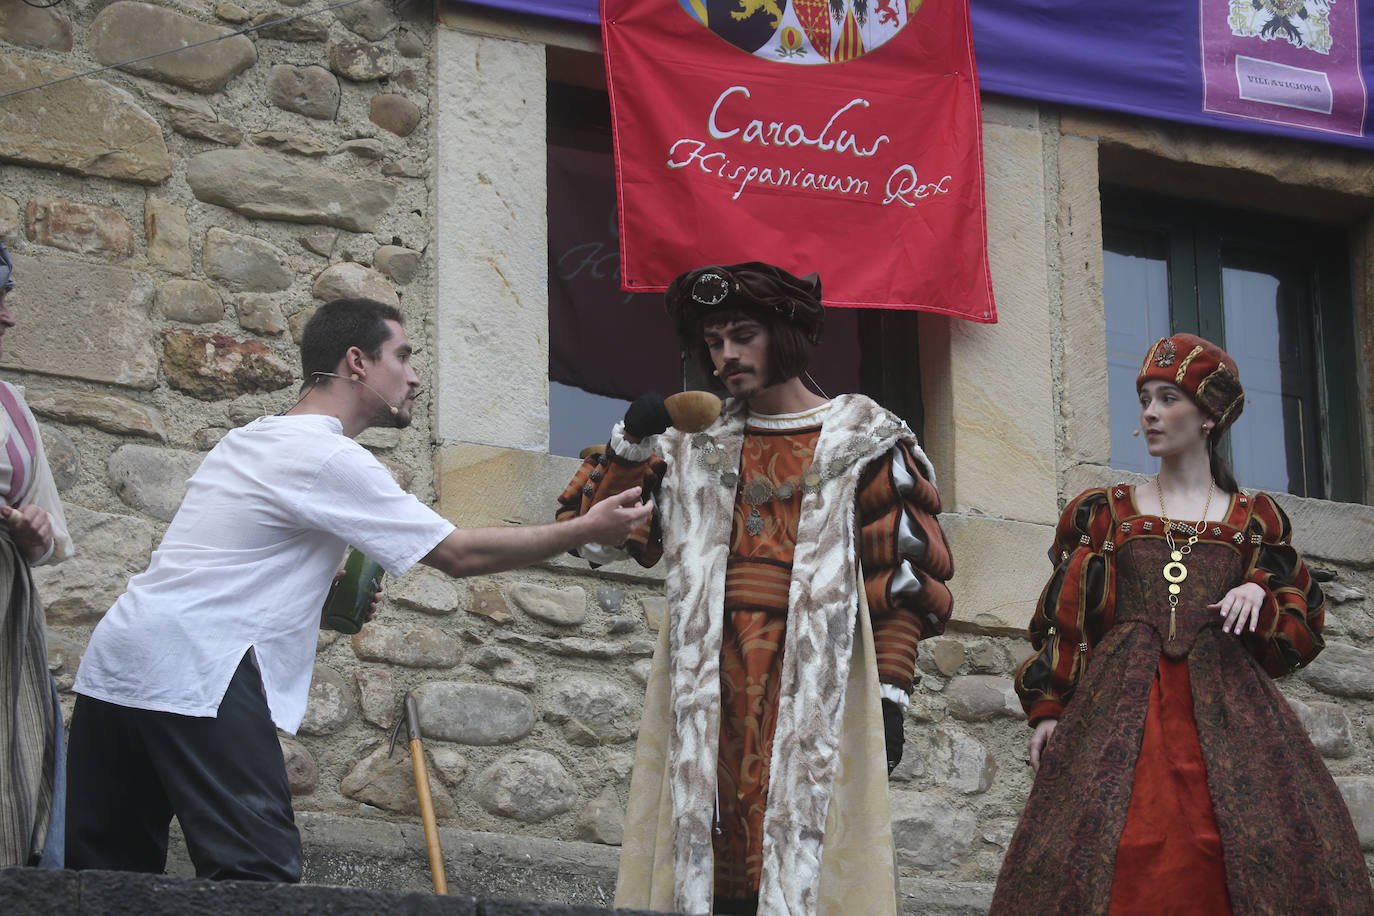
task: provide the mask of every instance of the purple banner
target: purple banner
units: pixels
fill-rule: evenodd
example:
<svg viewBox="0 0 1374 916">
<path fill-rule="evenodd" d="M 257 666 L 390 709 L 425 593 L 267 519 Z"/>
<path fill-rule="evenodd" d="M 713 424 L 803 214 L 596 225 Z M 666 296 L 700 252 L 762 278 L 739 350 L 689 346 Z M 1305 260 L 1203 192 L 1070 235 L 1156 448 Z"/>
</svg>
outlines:
<svg viewBox="0 0 1374 916">
<path fill-rule="evenodd" d="M 986 92 L 1196 124 L 1374 149 L 1368 88 L 1374 81 L 1374 0 L 1079 0 L 970 0 L 979 84 Z M 475 0 L 481 4 L 584 23 L 599 23 L 598 0 Z"/>
<path fill-rule="evenodd" d="M 1365 126 L 1366 88 L 1360 74 L 1359 25 L 1355 0 L 1231 0 L 1227 3 L 1200 0 L 1205 92 L 1204 108 L 1211 112 L 1361 137 Z"/>
</svg>

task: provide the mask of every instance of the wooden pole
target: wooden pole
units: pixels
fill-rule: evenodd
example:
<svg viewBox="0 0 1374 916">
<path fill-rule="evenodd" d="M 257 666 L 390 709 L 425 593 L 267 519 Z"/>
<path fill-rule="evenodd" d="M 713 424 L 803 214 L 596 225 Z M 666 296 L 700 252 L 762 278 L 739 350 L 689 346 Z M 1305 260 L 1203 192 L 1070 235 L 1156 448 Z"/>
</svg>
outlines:
<svg viewBox="0 0 1374 916">
<path fill-rule="evenodd" d="M 435 893 L 442 895 L 447 895 L 446 872 L 441 848 L 426 762 L 423 749 L 417 708 L 413 696 L 407 694 L 405 701 L 405 710 L 409 739 L 409 747 L 413 765 L 417 794 Z"/>
</svg>

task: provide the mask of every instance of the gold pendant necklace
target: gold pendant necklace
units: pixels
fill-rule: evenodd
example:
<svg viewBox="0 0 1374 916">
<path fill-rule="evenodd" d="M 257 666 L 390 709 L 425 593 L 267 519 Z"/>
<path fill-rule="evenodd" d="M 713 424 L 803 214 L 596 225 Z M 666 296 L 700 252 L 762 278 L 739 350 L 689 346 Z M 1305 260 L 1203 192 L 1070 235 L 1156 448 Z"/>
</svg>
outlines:
<svg viewBox="0 0 1374 916">
<path fill-rule="evenodd" d="M 1202 518 L 1194 525 L 1173 522 L 1169 519 L 1158 474 L 1154 480 L 1161 511 L 1161 519 L 1164 525 L 1166 542 L 1170 550 L 1170 560 L 1162 569 L 1162 575 L 1168 583 L 1170 613 L 1168 638 L 1171 642 L 1176 636 L 1176 611 L 1182 582 L 1187 578 L 1188 570 L 1183 561 L 1205 529 L 1216 481 L 1211 480 Z M 1181 546 L 1176 544 L 1173 537 L 1174 524 L 1178 524 L 1181 532 L 1189 532 L 1188 540 Z"/>
</svg>

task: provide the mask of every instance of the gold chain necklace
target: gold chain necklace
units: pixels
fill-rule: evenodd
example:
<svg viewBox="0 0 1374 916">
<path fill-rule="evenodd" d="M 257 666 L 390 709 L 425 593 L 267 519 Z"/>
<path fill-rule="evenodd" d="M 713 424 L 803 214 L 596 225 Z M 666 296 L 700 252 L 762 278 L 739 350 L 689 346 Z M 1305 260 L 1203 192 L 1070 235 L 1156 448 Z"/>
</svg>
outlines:
<svg viewBox="0 0 1374 916">
<path fill-rule="evenodd" d="M 1209 488 L 1202 518 L 1194 525 L 1173 522 L 1169 519 L 1158 474 L 1154 480 L 1161 511 L 1161 519 L 1164 524 L 1166 542 L 1170 550 L 1170 561 L 1163 566 L 1162 575 L 1168 583 L 1170 614 L 1168 639 L 1172 641 L 1176 633 L 1176 612 L 1182 583 L 1187 577 L 1188 571 L 1182 560 L 1187 556 L 1205 528 L 1215 486 L 1215 480 L 1209 481 Z M 1179 525 L 1181 531 L 1190 533 L 1187 541 L 1181 546 L 1176 544 L 1173 537 L 1174 524 Z"/>
</svg>

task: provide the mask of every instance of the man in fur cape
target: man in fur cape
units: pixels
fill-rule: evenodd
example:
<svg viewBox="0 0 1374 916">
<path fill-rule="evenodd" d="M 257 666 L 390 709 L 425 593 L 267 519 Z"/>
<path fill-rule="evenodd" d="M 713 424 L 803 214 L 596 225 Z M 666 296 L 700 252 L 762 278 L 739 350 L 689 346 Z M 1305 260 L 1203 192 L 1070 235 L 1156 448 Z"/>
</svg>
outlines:
<svg viewBox="0 0 1374 916">
<path fill-rule="evenodd" d="M 630 487 L 641 486 L 657 500 L 658 514 L 633 534 L 623 550 L 645 567 L 664 559 L 670 615 L 662 629 L 647 690 L 626 820 L 616 905 L 661 910 L 801 916 L 898 913 L 886 775 L 901 757 L 903 713 L 914 684 L 918 639 L 941 632 L 951 610 L 949 549 L 935 517 L 941 509 L 933 469 L 907 424 L 864 396 L 846 395 L 829 400 L 812 392 L 800 379 L 822 330 L 821 282 L 815 274 L 800 278 L 772 265 L 751 262 L 693 270 L 677 278 L 665 296 L 683 343 L 730 397 L 712 426 L 695 434 L 673 429 L 661 397 L 647 394 L 632 404 L 603 452 L 589 457 L 560 500 L 559 517 L 572 517 Z M 580 553 L 595 564 L 617 558 L 595 547 Z"/>
</svg>

